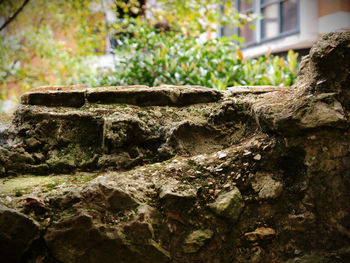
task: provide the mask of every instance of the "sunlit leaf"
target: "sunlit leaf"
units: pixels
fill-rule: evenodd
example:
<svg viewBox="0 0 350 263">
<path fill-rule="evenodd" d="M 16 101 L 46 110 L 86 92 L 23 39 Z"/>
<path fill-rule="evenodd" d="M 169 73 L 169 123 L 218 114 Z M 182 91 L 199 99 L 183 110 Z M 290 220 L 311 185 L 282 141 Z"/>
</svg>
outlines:
<svg viewBox="0 0 350 263">
<path fill-rule="evenodd" d="M 239 60 L 243 61 L 244 58 L 243 55 L 242 51 L 238 49 L 236 49 L 236 54 Z"/>
</svg>

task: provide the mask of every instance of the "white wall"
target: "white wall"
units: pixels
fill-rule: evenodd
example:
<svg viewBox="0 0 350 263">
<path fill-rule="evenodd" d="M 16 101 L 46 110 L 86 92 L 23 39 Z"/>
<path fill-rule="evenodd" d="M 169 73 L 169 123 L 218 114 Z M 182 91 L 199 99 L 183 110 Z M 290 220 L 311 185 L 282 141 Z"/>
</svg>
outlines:
<svg viewBox="0 0 350 263">
<path fill-rule="evenodd" d="M 245 58 L 249 58 L 266 54 L 269 50 L 276 53 L 286 51 L 290 49 L 300 49 L 307 48 L 311 47 L 314 42 L 318 40 L 318 0 L 300 0 L 300 5 L 299 9 L 300 15 L 300 32 L 283 38 L 263 43 L 259 45 L 248 48 L 243 51 Z"/>
<path fill-rule="evenodd" d="M 322 34 L 338 30 L 350 29 L 350 12 L 336 12 L 319 18 L 318 23 L 318 32 Z"/>
</svg>

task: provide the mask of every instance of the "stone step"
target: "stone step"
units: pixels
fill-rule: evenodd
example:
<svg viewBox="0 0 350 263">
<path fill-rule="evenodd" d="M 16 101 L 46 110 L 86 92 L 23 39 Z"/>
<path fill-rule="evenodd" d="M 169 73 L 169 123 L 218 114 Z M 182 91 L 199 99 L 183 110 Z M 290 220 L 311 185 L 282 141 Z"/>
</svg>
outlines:
<svg viewBox="0 0 350 263">
<path fill-rule="evenodd" d="M 277 91 L 282 91 L 280 90 L 286 91 L 292 89 L 292 87 L 288 87 L 272 86 L 234 86 L 232 87 L 228 87 L 227 89 L 229 94 L 233 95 L 237 94 L 250 93 L 257 94 L 270 92 Z"/>
<path fill-rule="evenodd" d="M 59 106 L 68 107 L 82 107 L 85 103 L 85 94 L 88 87 L 87 85 L 72 85 L 70 86 L 44 86 L 33 89 L 25 93 L 21 97 L 21 104 L 32 105 L 37 105 L 53 107 L 61 107 Z"/>
<path fill-rule="evenodd" d="M 86 103 L 109 104 L 129 104 L 143 106 L 182 106 L 200 103 L 204 103 L 215 102 L 221 99 L 222 95 L 219 91 L 199 86 L 171 86 L 165 85 L 157 87 L 139 86 L 116 86 L 89 88 L 85 85 L 74 85 L 72 86 L 45 86 L 34 89 L 22 95 L 21 100 L 21 104 L 32 105 L 39 105 L 53 107 L 81 107 Z"/>
</svg>

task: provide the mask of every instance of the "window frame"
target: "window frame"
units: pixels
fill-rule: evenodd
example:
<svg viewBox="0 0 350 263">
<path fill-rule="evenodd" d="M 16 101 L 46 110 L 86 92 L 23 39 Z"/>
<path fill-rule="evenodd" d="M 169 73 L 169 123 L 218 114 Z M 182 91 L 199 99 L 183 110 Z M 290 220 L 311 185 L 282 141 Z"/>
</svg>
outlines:
<svg viewBox="0 0 350 263">
<path fill-rule="evenodd" d="M 283 13 L 282 4 L 288 0 L 275 0 L 271 2 L 265 3 L 263 3 L 263 0 L 254 0 L 253 2 L 259 1 L 259 14 L 263 14 L 263 9 L 269 6 L 276 4 L 278 5 L 278 36 L 269 38 L 263 38 L 263 27 L 264 23 L 263 22 L 264 18 L 260 19 L 259 20 L 260 42 L 261 43 L 263 43 L 286 37 L 287 36 L 295 34 L 300 32 L 300 0 L 297 0 L 297 25 L 295 29 L 287 30 L 289 31 L 282 32 L 283 22 Z"/>
<path fill-rule="evenodd" d="M 254 32 L 254 41 L 245 44 L 245 48 L 247 48 L 284 38 L 288 36 L 300 33 L 300 0 L 297 0 L 297 24 L 296 28 L 283 32 L 282 33 L 283 13 L 282 4 L 287 0 L 275 0 L 268 3 L 263 3 L 263 0 L 252 0 L 253 8 L 248 9 L 248 13 L 252 11 L 258 14 L 262 14 L 263 9 L 269 6 L 274 4 L 278 4 L 278 35 L 275 37 L 267 38 L 263 38 L 263 18 L 258 19 L 253 23 L 256 28 Z M 235 0 L 235 3 L 239 12 L 240 12 L 240 2 L 243 0 Z M 241 31 L 238 27 L 236 33 L 240 36 Z M 244 11 L 247 13 L 247 10 Z"/>
</svg>

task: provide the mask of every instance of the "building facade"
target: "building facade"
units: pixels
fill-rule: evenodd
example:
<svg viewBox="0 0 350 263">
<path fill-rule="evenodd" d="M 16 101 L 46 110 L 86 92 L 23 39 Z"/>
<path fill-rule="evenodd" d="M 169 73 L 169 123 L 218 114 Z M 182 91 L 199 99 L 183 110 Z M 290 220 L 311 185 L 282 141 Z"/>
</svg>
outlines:
<svg viewBox="0 0 350 263">
<path fill-rule="evenodd" d="M 231 28 L 227 27 L 221 28 L 221 35 L 228 36 L 236 33 L 245 38 L 245 42 L 243 50 L 245 57 L 249 58 L 262 55 L 271 52 L 275 54 L 283 53 L 290 49 L 297 50 L 302 54 L 308 52 L 314 42 L 318 40 L 322 34 L 339 30 L 350 30 L 350 0 L 234 0 L 237 8 L 240 12 L 246 14 L 251 13 L 262 14 L 257 20 L 247 24 L 241 28 Z"/>
</svg>

